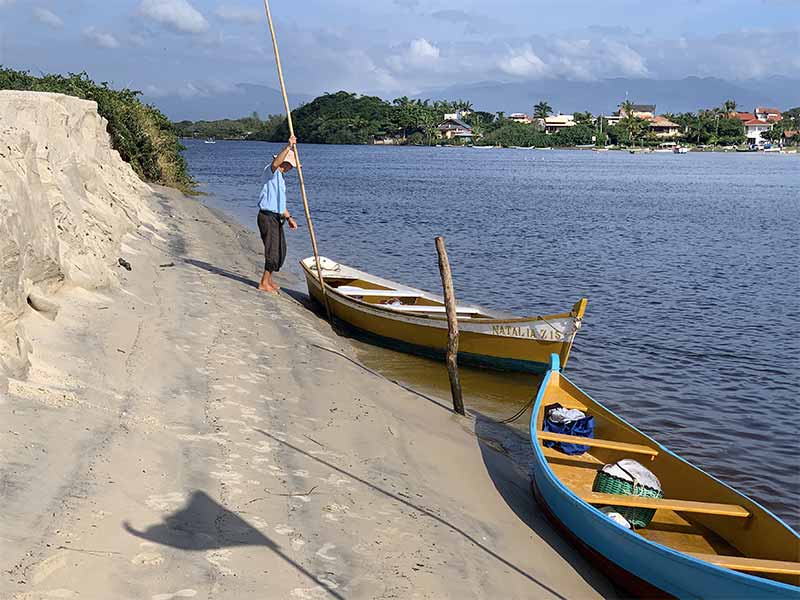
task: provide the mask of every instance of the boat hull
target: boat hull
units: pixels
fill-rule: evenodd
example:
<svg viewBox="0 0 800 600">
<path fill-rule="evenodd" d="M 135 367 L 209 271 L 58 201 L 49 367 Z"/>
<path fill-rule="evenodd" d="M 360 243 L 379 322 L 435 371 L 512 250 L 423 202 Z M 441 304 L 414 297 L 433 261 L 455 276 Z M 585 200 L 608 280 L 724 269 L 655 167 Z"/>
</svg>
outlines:
<svg viewBox="0 0 800 600">
<path fill-rule="evenodd" d="M 676 597 L 667 593 L 619 566 L 586 544 L 563 523 L 559 519 L 544 499 L 534 479 L 531 483 L 531 492 L 548 519 L 571 544 L 577 548 L 617 586 L 635 597 L 641 598 L 670 600 Z"/>
<path fill-rule="evenodd" d="M 531 422 L 531 435 L 534 458 L 532 466 L 533 484 L 536 498 L 550 518 L 576 542 L 576 546 L 597 563 L 608 576 L 633 593 L 646 597 L 671 597 L 691 599 L 712 598 L 759 600 L 800 599 L 800 588 L 779 582 L 720 567 L 654 542 L 614 522 L 597 509 L 578 498 L 553 473 L 536 438 L 536 423 Z M 533 410 L 534 415 L 539 413 L 550 378 L 558 374 L 558 361 L 556 356 L 540 386 Z"/>
<path fill-rule="evenodd" d="M 574 335 L 568 333 L 572 318 L 564 317 L 556 322 L 557 328 L 549 327 L 545 321 L 534 319 L 529 320 L 515 319 L 482 323 L 478 320 L 459 320 L 459 363 L 467 365 L 505 371 L 541 373 L 547 370 L 550 355 L 555 352 L 565 361 L 568 357 Z M 447 321 L 443 318 L 429 318 L 396 312 L 365 304 L 337 294 L 334 288 L 328 288 L 328 299 L 332 317 L 345 325 L 357 335 L 380 346 L 435 359 L 444 359 L 448 339 Z M 314 273 L 303 264 L 310 296 L 320 304 L 324 302 L 319 281 Z M 541 339 L 550 336 L 558 339 Z"/>
</svg>

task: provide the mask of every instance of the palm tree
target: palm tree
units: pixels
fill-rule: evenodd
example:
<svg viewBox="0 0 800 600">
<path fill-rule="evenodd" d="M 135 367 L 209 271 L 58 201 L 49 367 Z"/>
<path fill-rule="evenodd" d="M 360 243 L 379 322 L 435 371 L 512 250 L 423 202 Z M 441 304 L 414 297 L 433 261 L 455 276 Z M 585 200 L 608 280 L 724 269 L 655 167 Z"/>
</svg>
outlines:
<svg viewBox="0 0 800 600">
<path fill-rule="evenodd" d="M 723 108 L 725 112 L 726 116 L 729 116 L 736 111 L 737 103 L 733 100 L 726 100 L 723 105 Z"/>
<path fill-rule="evenodd" d="M 541 101 L 534 106 L 534 112 L 533 114 L 534 118 L 543 119 L 547 118 L 553 111 L 552 107 L 545 101 Z"/>
<path fill-rule="evenodd" d="M 633 117 L 635 108 L 634 109 L 635 105 L 629 100 L 624 100 L 626 101 L 620 104 L 620 115 L 624 117 Z"/>
<path fill-rule="evenodd" d="M 463 112 L 472 112 L 473 106 L 471 102 L 467 100 L 457 99 L 453 104 L 454 109 L 459 110 Z"/>
<path fill-rule="evenodd" d="M 620 115 L 623 115 L 619 122 L 628 132 L 631 142 L 634 142 L 639 135 L 644 132 L 644 126 L 646 122 L 641 118 L 636 116 L 635 113 L 634 104 L 629 100 L 627 100 L 620 105 Z"/>
</svg>

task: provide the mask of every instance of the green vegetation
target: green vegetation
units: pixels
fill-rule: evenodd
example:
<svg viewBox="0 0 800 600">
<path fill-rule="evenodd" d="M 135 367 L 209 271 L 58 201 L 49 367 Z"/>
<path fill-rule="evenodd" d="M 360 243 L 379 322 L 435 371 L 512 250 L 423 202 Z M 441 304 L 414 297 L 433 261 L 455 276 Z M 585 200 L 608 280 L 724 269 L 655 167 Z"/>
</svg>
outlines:
<svg viewBox="0 0 800 600">
<path fill-rule="evenodd" d="M 797 133 L 800 131 L 800 107 L 796 107 L 782 112 L 782 119 L 773 125 L 769 131 L 763 133 L 762 137 L 772 142 L 782 142 L 786 145 L 792 145 L 796 146 L 800 145 L 800 134 Z"/>
<path fill-rule="evenodd" d="M 172 123 L 155 107 L 142 103 L 138 98 L 140 92 L 128 89 L 117 90 L 110 88 L 106 81 L 98 84 L 89 79 L 87 73 L 35 77 L 25 72 L 0 67 L 0 90 L 17 90 L 59 93 L 97 102 L 98 113 L 108 121 L 108 130 L 113 148 L 117 150 L 122 158 L 129 163 L 140 177 L 148 181 L 174 187 L 191 193 L 195 186 L 187 171 L 187 167 L 181 152 L 184 148 L 179 141 Z"/>
<path fill-rule="evenodd" d="M 693 113 L 667 114 L 667 118 L 680 125 L 683 136 L 686 141 L 700 145 L 733 146 L 743 144 L 746 140 L 745 129 L 742 121 L 734 116 L 738 104 L 732 100 L 727 100 L 721 106 L 705 110 L 700 110 L 697 114 Z"/>
<path fill-rule="evenodd" d="M 542 119 L 546 118 L 552 114 L 553 110 L 551 106 L 545 101 L 541 101 L 534 106 L 533 118 L 538 119 Z"/>
<path fill-rule="evenodd" d="M 534 147 L 569 147 L 594 143 L 592 138 L 596 134 L 593 126 L 582 124 L 565 128 L 553 134 L 547 134 L 533 125 L 518 123 L 505 119 L 499 119 L 486 128 L 485 134 L 477 143 L 481 145 L 492 145 Z"/>
<path fill-rule="evenodd" d="M 181 137 L 236 139 L 242 140 L 247 139 L 261 131 L 278 128 L 285 125 L 285 117 L 271 115 L 263 122 L 258 113 L 254 112 L 251 116 L 239 119 L 225 119 L 213 121 L 200 121 L 194 122 L 186 120 L 175 123 L 176 133 Z"/>
</svg>

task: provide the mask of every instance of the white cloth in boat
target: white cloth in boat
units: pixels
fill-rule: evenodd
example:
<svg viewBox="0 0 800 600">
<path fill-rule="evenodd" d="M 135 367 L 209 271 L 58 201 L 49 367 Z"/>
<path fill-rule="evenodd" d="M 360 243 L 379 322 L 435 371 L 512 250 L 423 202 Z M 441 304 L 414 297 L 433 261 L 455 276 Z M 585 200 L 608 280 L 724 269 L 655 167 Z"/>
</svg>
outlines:
<svg viewBox="0 0 800 600">
<path fill-rule="evenodd" d="M 549 420 L 555 423 L 568 423 L 576 421 L 585 417 L 585 413 L 577 409 L 570 409 L 562 407 L 558 407 L 550 410 L 547 415 Z"/>
<path fill-rule="evenodd" d="M 601 470 L 606 473 L 613 476 L 630 482 L 636 485 L 641 485 L 653 489 L 661 491 L 662 489 L 659 479 L 648 469 L 635 460 L 629 459 L 624 459 L 612 464 L 604 465 Z"/>
<path fill-rule="evenodd" d="M 616 511 L 615 507 L 611 506 L 607 506 L 599 509 L 604 513 L 608 518 L 620 525 L 628 529 L 632 529 L 630 522 L 622 515 Z"/>
</svg>

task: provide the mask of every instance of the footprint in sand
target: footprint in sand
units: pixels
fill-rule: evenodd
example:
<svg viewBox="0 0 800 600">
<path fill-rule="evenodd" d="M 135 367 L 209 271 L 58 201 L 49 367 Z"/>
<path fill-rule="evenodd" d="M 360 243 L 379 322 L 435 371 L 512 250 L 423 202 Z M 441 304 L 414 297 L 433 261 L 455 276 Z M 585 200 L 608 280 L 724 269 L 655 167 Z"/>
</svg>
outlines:
<svg viewBox="0 0 800 600">
<path fill-rule="evenodd" d="M 135 565 L 148 566 L 156 566 L 160 565 L 165 561 L 162 555 L 155 552 L 143 552 L 138 554 L 131 559 L 131 563 Z"/>
<path fill-rule="evenodd" d="M 75 591 L 62 588 L 41 592 L 25 592 L 12 596 L 13 600 L 34 600 L 65 599 L 78 598 L 79 594 Z"/>
<path fill-rule="evenodd" d="M 161 495 L 151 495 L 145 500 L 145 504 L 151 509 L 155 511 L 164 511 L 175 510 L 183 505 L 186 499 L 186 495 L 178 491 Z"/>
<path fill-rule="evenodd" d="M 337 547 L 333 543 L 325 543 L 316 553 L 316 555 L 324 560 L 329 561 L 336 561 L 338 558 L 328 553 Z"/>
<path fill-rule="evenodd" d="M 158 594 L 151 596 L 151 600 L 171 600 L 181 598 L 191 598 L 197 596 L 197 591 L 193 589 L 183 589 L 173 593 L 166 593 Z"/>
</svg>

